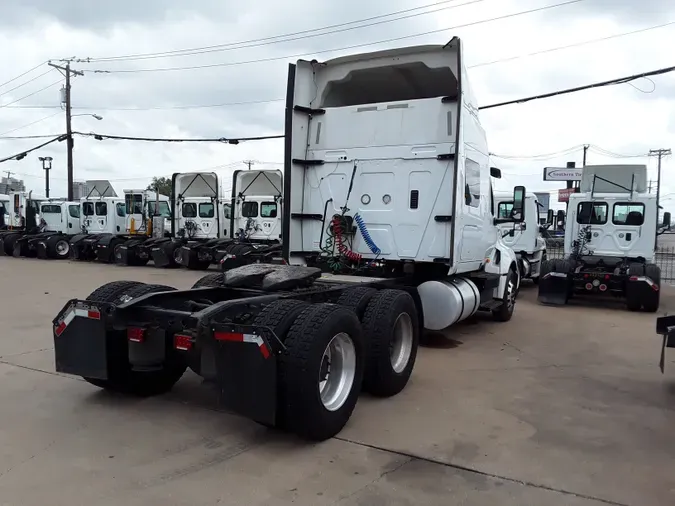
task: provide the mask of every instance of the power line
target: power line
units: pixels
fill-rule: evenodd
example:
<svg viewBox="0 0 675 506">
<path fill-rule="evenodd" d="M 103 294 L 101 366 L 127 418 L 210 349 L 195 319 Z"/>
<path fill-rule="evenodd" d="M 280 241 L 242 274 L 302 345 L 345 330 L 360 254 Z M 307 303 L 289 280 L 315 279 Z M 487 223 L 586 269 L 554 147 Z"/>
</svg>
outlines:
<svg viewBox="0 0 675 506">
<path fill-rule="evenodd" d="M 541 50 L 534 52 L 482 63 L 473 65 L 467 68 L 474 68 L 496 64 L 539 55 L 578 47 L 632 35 L 666 27 L 668 26 L 675 25 L 675 21 L 671 21 L 669 22 L 640 29 L 628 32 L 621 33 L 603 37 L 557 47 Z"/>
<path fill-rule="evenodd" d="M 584 0 L 569 0 L 550 5 L 509 14 L 487 19 L 420 33 L 403 36 L 372 42 L 352 45 L 343 47 L 297 54 L 235 62 L 228 62 L 189 66 L 175 67 L 107 70 L 105 69 L 95 69 L 89 70 L 89 72 L 110 74 L 117 73 L 134 73 L 163 72 L 204 69 L 209 68 L 233 66 L 282 60 L 318 54 L 348 50 L 399 41 L 443 32 L 447 31 L 511 18 L 532 13 L 539 12 L 555 8 L 578 3 Z"/>
<path fill-rule="evenodd" d="M 241 142 L 267 140 L 284 138 L 284 134 L 278 135 L 274 135 L 247 137 L 229 138 L 222 137 L 218 138 L 166 138 L 144 137 L 127 136 L 92 133 L 73 132 L 73 134 L 89 137 L 93 137 L 98 140 L 103 140 L 107 139 L 114 140 L 140 141 L 147 142 L 174 142 L 178 143 L 187 142 L 194 142 L 198 143 L 211 142 L 217 142 L 231 144 L 237 144 Z"/>
<path fill-rule="evenodd" d="M 136 107 L 118 107 L 84 106 L 74 106 L 73 109 L 82 110 L 128 111 L 176 110 L 188 110 L 192 109 L 226 107 L 244 105 L 252 105 L 282 102 L 285 98 L 270 99 L 249 101 L 229 102 L 224 103 L 170 106 Z M 642 29 L 584 41 L 572 44 L 550 48 L 534 52 L 476 64 L 466 67 L 469 69 L 477 68 L 511 61 L 543 54 L 587 45 L 644 32 L 669 26 L 674 25 L 675 21 L 648 27 Z M 60 108 L 60 106 L 54 105 L 16 105 L 8 108 L 27 109 L 39 109 Z"/>
<path fill-rule="evenodd" d="M 59 79 L 59 80 L 48 85 L 36 91 L 22 97 L 6 104 L 4 104 L 0 105 L 0 108 L 5 108 L 11 105 L 30 97 L 35 95 L 43 91 L 56 85 L 61 83 L 61 79 Z"/>
<path fill-rule="evenodd" d="M 675 71 L 675 66 L 664 68 L 620 78 L 595 83 L 591 84 L 533 96 L 479 107 L 480 110 L 488 109 L 527 102 L 582 91 L 589 89 L 627 83 L 634 80 L 651 76 L 661 75 Z"/>
<path fill-rule="evenodd" d="M 0 84 L 0 88 L 26 75 L 37 69 L 46 63 L 46 61 L 43 62 L 11 79 Z"/>
<path fill-rule="evenodd" d="M 5 136 L 5 135 L 16 131 L 33 125 L 51 118 L 61 113 L 59 111 L 55 113 L 42 118 L 32 122 L 1 133 L 0 132 L 0 137 Z"/>
<path fill-rule="evenodd" d="M 29 149 L 5 158 L 0 159 L 0 163 L 3 163 L 7 161 L 14 160 L 20 160 L 24 158 L 27 154 L 42 148 L 48 145 L 58 141 L 59 142 L 65 140 L 67 136 L 63 134 L 62 136 L 56 137 L 44 143 Z"/>
<path fill-rule="evenodd" d="M 442 11 L 461 7 L 485 1 L 486 0 L 471 0 L 463 4 L 446 6 L 433 10 L 411 14 L 392 19 L 380 19 L 388 17 L 412 12 L 458 1 L 459 0 L 445 0 L 422 6 L 368 18 L 298 32 L 242 41 L 188 49 L 112 57 L 94 58 L 86 58 L 78 61 L 83 62 L 98 62 L 131 61 L 162 58 L 187 56 L 235 50 L 300 40 L 365 28 L 435 13 Z M 359 26 L 348 26 L 373 20 L 380 20 L 371 23 L 363 24 Z M 324 30 L 330 30 L 323 33 L 316 33 Z"/>
<path fill-rule="evenodd" d="M 36 135 L 14 136 L 4 136 L 0 137 L 0 140 L 17 140 L 32 139 L 51 138 L 59 136 L 64 134 L 43 134 L 41 135 Z"/>
<path fill-rule="evenodd" d="M 29 84 L 46 75 L 53 71 L 51 68 L 39 75 L 34 77 L 33 78 L 14 87 L 1 93 L 0 92 L 0 96 L 3 96 L 12 92 L 13 91 L 18 89 Z"/>
</svg>

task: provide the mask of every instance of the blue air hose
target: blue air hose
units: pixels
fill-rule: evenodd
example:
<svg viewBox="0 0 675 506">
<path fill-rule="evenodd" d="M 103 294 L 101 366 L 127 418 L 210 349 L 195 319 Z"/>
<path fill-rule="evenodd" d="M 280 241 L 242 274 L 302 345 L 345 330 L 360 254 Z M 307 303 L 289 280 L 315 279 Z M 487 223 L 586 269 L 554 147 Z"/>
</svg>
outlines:
<svg viewBox="0 0 675 506">
<path fill-rule="evenodd" d="M 359 214 L 355 214 L 354 219 L 364 240 L 373 254 L 380 255 L 381 251 L 376 245 L 372 239 L 369 233 L 363 220 Z"/>
</svg>

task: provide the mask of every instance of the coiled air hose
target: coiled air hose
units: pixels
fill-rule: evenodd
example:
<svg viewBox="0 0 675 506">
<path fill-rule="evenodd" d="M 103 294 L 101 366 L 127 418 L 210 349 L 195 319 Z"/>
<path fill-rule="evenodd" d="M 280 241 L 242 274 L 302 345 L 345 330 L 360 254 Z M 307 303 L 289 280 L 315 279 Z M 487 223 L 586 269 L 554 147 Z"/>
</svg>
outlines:
<svg viewBox="0 0 675 506">
<path fill-rule="evenodd" d="M 374 242 L 369 233 L 363 220 L 361 216 L 358 213 L 354 215 L 354 219 L 364 240 L 373 254 L 380 255 L 381 251 Z"/>
</svg>

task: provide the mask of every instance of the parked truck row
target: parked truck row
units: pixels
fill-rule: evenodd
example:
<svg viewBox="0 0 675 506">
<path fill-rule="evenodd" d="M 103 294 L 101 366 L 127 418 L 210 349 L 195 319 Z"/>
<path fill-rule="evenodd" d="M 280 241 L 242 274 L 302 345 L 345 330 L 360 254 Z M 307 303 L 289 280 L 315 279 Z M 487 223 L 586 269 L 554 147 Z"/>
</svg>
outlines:
<svg viewBox="0 0 675 506">
<path fill-rule="evenodd" d="M 63 199 L 45 199 L 28 192 L 16 192 L 0 198 L 4 211 L 0 220 L 1 254 L 17 256 L 92 261 L 140 266 L 152 261 L 156 267 L 186 267 L 190 269 L 206 269 L 213 264 L 220 264 L 225 268 L 250 262 L 265 260 L 279 255 L 281 236 L 281 197 L 282 179 L 280 171 L 251 170 L 234 173 L 231 196 L 219 195 L 219 182 L 216 173 L 178 173 L 173 176 L 172 195 L 168 196 L 147 190 L 125 189 L 123 199 L 92 187 L 91 193 L 78 202 L 69 202 Z"/>
</svg>

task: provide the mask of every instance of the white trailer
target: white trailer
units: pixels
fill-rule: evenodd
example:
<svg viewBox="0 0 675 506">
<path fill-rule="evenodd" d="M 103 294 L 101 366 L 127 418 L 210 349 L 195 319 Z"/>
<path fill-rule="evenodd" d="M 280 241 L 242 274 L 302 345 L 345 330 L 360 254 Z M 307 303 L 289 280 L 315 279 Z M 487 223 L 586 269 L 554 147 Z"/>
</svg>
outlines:
<svg viewBox="0 0 675 506">
<path fill-rule="evenodd" d="M 535 193 L 528 193 L 525 198 L 526 218 L 522 223 L 515 224 L 511 222 L 511 213 L 513 208 L 512 193 L 508 192 L 495 192 L 496 222 L 502 234 L 502 239 L 517 255 L 521 279 L 531 279 L 535 284 L 539 281 L 541 262 L 546 260 L 546 241 L 541 233 L 548 227 L 539 225 L 539 205 Z"/>
</svg>

